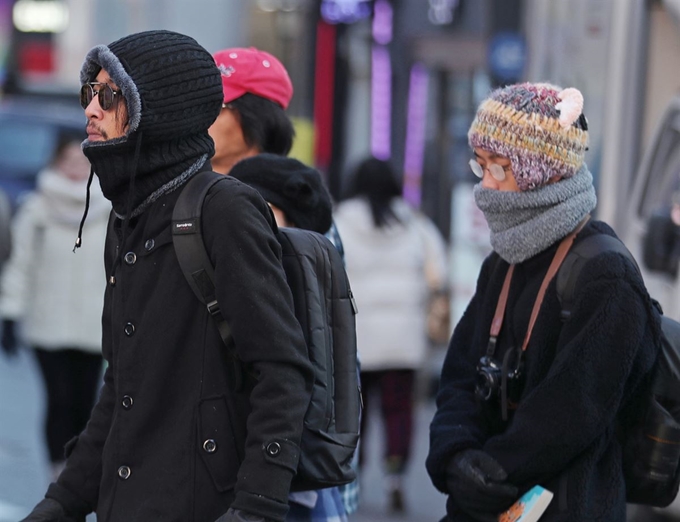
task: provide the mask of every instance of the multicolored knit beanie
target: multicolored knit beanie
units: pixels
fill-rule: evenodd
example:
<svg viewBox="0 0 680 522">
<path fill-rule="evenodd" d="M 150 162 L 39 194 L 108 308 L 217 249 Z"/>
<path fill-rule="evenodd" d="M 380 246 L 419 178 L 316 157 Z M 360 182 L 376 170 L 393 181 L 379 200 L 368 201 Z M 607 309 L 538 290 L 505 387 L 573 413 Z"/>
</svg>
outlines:
<svg viewBox="0 0 680 522">
<path fill-rule="evenodd" d="M 553 85 L 542 83 L 524 83 L 507 86 L 493 91 L 489 97 L 481 103 L 468 133 L 469 144 L 473 148 L 480 148 L 510 159 L 513 173 L 520 191 L 530 190 L 543 186 L 553 177 L 568 178 L 574 175 L 583 164 L 588 142 L 587 124 L 582 112 L 583 104 L 583 95 L 575 88 L 562 89 Z"/>
</svg>

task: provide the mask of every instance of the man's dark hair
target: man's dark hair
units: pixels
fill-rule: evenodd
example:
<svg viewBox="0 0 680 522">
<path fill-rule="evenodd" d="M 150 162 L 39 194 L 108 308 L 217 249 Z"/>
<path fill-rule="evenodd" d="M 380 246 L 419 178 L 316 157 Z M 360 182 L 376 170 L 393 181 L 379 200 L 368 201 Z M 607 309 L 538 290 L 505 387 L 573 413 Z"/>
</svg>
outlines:
<svg viewBox="0 0 680 522">
<path fill-rule="evenodd" d="M 392 198 L 401 197 L 402 191 L 401 183 L 397 178 L 392 168 L 388 162 L 371 157 L 361 162 L 356 169 L 349 183 L 346 193 L 345 198 L 363 197 L 367 199 L 371 208 L 374 225 L 379 228 L 386 226 L 393 222 L 400 222 L 390 205 Z"/>
<path fill-rule="evenodd" d="M 226 105 L 237 112 L 245 141 L 248 146 L 255 146 L 262 152 L 285 156 L 289 153 L 292 146 L 295 133 L 292 123 L 283 109 L 272 101 L 249 93 L 247 93 Z"/>
</svg>

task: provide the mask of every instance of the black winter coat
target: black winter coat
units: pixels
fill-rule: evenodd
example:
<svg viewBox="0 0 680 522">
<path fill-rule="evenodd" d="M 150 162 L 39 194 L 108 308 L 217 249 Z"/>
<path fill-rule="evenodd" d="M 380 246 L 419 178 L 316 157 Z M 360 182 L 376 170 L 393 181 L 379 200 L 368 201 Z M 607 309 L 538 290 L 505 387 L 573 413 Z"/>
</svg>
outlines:
<svg viewBox="0 0 680 522">
<path fill-rule="evenodd" d="M 576 290 L 571 318 L 563 324 L 554 279 L 549 285 L 524 358 L 525 383 L 517 408 L 506 423 L 501 422 L 497 404 L 478 404 L 475 397 L 476 366 L 487 347 L 491 323 L 508 265 L 493 252 L 483 263 L 474 296 L 453 334 L 442 373 L 436 413 L 431 426 L 431 445 L 427 463 L 428 472 L 439 491 L 446 492 L 446 466 L 456 452 L 469 448 L 481 448 L 499 462 L 508 473 L 510 481 L 523 492 L 538 483 L 556 494 L 541 522 L 582 522 L 586 521 L 619 522 L 625 520 L 625 488 L 622 471 L 621 448 L 615 437 L 616 420 L 627 422 L 640 413 L 636 393 L 647 380 L 658 352 L 660 331 L 658 318 L 639 274 L 631 262 L 618 253 L 606 253 L 590 260 L 584 268 Z M 559 243 L 515 267 L 504 323 L 499 340 L 498 360 L 509 346 L 521 346 L 539 287 Z M 591 221 L 576 238 L 576 242 L 598 231 L 615 235 L 605 223 Z M 449 497 L 447 509 L 452 522 L 467 522 L 471 519 L 459 511 Z"/>
<path fill-rule="evenodd" d="M 215 185 L 206 197 L 202 217 L 204 241 L 214 266 L 218 301 L 231 328 L 236 351 L 255 377 L 241 394 L 230 391 L 231 365 L 213 320 L 191 291 L 177 262 L 171 236 L 171 216 L 180 189 L 163 196 L 131 223 L 125 243 L 121 246 L 121 221 L 115 218 L 109 228 L 105 263 L 108 277 L 112 274 L 116 250 L 123 259 L 115 269 L 115 283 L 107 286 L 103 317 L 103 353 L 108 364 L 100 399 L 85 430 L 71 447 L 67 468 L 46 495 L 60 501 L 71 512 L 96 510 L 99 522 L 213 522 L 231 506 L 278 521 L 285 519 L 289 485 L 297 466 L 303 417 L 309 402 L 312 378 L 303 335 L 293 313 L 292 299 L 280 260 L 280 247 L 273 233 L 273 216 L 258 192 L 233 179 Z"/>
</svg>

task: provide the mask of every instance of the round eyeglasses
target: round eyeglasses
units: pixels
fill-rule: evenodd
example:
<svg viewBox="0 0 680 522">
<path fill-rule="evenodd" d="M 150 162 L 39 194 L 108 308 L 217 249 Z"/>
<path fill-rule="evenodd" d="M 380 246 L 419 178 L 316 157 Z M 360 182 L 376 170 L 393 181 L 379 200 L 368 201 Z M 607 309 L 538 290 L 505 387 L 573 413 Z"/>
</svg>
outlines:
<svg viewBox="0 0 680 522">
<path fill-rule="evenodd" d="M 489 164 L 487 167 L 483 167 L 474 159 L 469 160 L 469 165 L 473 173 L 479 178 L 483 178 L 484 170 L 488 170 L 492 177 L 496 180 L 500 182 L 504 181 L 506 177 L 506 172 L 511 170 L 510 166 L 506 167 L 493 163 Z"/>
<path fill-rule="evenodd" d="M 95 95 L 98 97 L 98 102 L 102 110 L 107 111 L 113 106 L 117 96 L 122 94 L 122 90 L 114 90 L 109 84 L 98 82 L 90 82 L 82 85 L 80 92 L 80 104 L 84 110 L 88 107 Z M 94 87 L 100 87 L 97 89 Z"/>
</svg>

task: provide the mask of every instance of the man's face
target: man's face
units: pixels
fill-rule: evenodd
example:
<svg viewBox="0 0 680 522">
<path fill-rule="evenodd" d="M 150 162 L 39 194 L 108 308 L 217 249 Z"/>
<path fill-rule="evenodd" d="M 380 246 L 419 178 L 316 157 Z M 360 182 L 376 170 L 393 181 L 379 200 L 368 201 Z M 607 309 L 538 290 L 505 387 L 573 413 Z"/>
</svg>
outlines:
<svg viewBox="0 0 680 522">
<path fill-rule="evenodd" d="M 244 138 L 237 112 L 233 109 L 227 106 L 222 109 L 218 117 L 209 129 L 209 133 L 215 144 L 215 153 L 211 161 L 214 171 L 224 174 L 228 174 L 232 167 L 240 160 L 256 155 L 260 152 L 257 148 L 247 145 Z"/>
<path fill-rule="evenodd" d="M 99 84 L 93 87 L 95 91 L 109 87 L 116 93 L 113 97 L 113 103 L 106 111 L 101 107 L 99 101 L 99 97 L 96 93 L 89 104 L 85 109 L 85 114 L 88 120 L 86 129 L 89 141 L 104 141 L 123 136 L 127 130 L 128 126 L 128 120 L 127 109 L 118 87 L 111 79 L 107 71 L 102 68 L 94 81 Z"/>
</svg>

